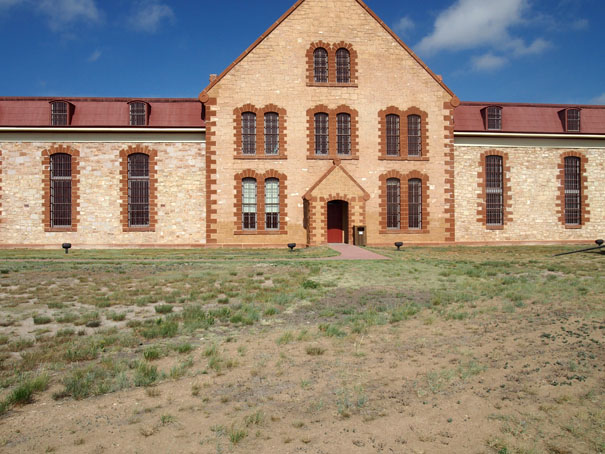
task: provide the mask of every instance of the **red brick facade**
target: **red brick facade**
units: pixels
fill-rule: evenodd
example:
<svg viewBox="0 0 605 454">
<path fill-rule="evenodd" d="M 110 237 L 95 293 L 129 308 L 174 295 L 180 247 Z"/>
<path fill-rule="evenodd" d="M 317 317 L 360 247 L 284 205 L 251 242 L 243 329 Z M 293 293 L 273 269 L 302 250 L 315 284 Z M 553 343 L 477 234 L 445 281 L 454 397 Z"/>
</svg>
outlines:
<svg viewBox="0 0 605 454">
<path fill-rule="evenodd" d="M 380 210 L 380 215 L 379 226 L 381 234 L 422 234 L 429 233 L 429 191 L 428 176 L 417 171 L 412 171 L 404 175 L 396 170 L 392 170 L 380 176 L 380 198 L 379 202 Z M 399 180 L 400 184 L 400 228 L 387 228 L 387 179 L 395 178 Z M 408 181 L 412 179 L 419 179 L 421 182 L 422 194 L 422 201 L 421 228 L 418 229 L 409 227 Z"/>
<path fill-rule="evenodd" d="M 379 119 L 379 132 L 380 136 L 379 159 L 384 160 L 395 160 L 393 161 L 404 160 L 429 161 L 428 133 L 428 118 L 427 113 L 417 107 L 411 107 L 405 110 L 402 110 L 394 106 L 390 106 L 378 113 Z M 421 120 L 421 151 L 420 156 L 410 156 L 408 153 L 408 117 L 411 115 L 418 115 Z M 400 120 L 399 135 L 399 140 L 400 146 L 399 155 L 387 155 L 387 132 L 386 117 L 391 114 L 398 115 Z"/>
<path fill-rule="evenodd" d="M 358 57 L 357 53 L 351 44 L 342 41 L 338 43 L 330 44 L 322 41 L 318 41 L 311 44 L 306 53 L 307 71 L 307 86 L 322 87 L 357 87 L 357 63 Z M 336 53 L 341 48 L 348 49 L 350 57 L 350 83 L 341 83 L 337 82 L 336 60 Z M 319 48 L 326 49 L 328 56 L 328 82 L 322 83 L 315 82 L 314 51 Z"/>
<path fill-rule="evenodd" d="M 234 110 L 234 117 L 235 159 L 268 159 L 272 160 L 279 159 L 287 159 L 286 123 L 287 119 L 287 114 L 286 110 L 273 104 L 268 104 L 262 108 L 258 108 L 251 104 L 247 104 Z M 265 134 L 264 115 L 271 112 L 279 114 L 279 152 L 275 155 L 265 155 Z M 242 153 L 242 114 L 246 112 L 253 112 L 256 116 L 256 153 L 248 155 Z"/>
</svg>

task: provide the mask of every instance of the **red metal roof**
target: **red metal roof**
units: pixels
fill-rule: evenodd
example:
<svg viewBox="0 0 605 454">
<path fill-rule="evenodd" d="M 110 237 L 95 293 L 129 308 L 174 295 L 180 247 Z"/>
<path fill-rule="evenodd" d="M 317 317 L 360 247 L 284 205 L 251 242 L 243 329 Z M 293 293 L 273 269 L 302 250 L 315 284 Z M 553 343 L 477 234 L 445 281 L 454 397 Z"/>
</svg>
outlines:
<svg viewBox="0 0 605 454">
<path fill-rule="evenodd" d="M 39 98 L 0 97 L 0 126 L 28 126 L 33 127 L 50 126 L 50 101 L 66 101 L 72 104 L 74 108 L 70 126 L 77 127 L 129 127 L 130 120 L 128 103 L 134 101 L 143 101 L 149 104 L 150 108 L 148 127 L 204 127 L 205 123 L 202 117 L 202 105 L 197 99 L 139 98 Z"/>
<path fill-rule="evenodd" d="M 463 102 L 455 110 L 454 116 L 455 122 L 454 128 L 456 132 L 477 132 L 486 131 L 484 116 L 484 109 L 489 106 L 500 106 L 502 110 L 502 128 L 499 132 L 522 133 L 566 133 L 564 122 L 565 117 L 563 113 L 567 108 L 579 108 L 581 112 L 580 134 L 605 134 L 605 106 L 585 105 L 524 104 L 520 103 L 495 103 Z"/>
</svg>

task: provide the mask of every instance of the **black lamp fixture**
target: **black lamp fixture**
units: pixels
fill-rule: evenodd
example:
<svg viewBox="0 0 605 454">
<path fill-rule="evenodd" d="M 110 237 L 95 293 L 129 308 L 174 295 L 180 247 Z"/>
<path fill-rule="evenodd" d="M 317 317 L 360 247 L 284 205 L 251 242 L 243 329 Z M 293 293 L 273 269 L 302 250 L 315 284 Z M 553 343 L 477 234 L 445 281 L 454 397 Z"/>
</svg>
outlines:
<svg viewBox="0 0 605 454">
<path fill-rule="evenodd" d="M 604 240 L 602 239 L 598 239 L 594 242 L 596 243 L 598 247 L 602 247 L 604 243 Z"/>
<path fill-rule="evenodd" d="M 72 246 L 71 243 L 64 243 L 63 242 L 62 247 L 65 251 L 65 252 L 67 255 L 69 250 Z"/>
<path fill-rule="evenodd" d="M 290 252 L 293 252 L 295 247 L 296 247 L 296 243 L 291 243 L 287 244 L 287 245 L 290 250 Z"/>
<path fill-rule="evenodd" d="M 400 251 L 400 249 L 403 245 L 403 242 L 395 242 L 394 244 L 397 248 L 398 251 Z"/>
</svg>

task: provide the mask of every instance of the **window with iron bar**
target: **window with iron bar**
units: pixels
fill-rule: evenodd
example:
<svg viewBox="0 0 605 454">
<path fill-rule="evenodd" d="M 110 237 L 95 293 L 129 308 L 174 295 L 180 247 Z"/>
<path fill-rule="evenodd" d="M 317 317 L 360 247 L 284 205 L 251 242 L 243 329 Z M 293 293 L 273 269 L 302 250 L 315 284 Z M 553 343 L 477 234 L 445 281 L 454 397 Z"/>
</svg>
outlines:
<svg viewBox="0 0 605 454">
<path fill-rule="evenodd" d="M 315 123 L 315 153 L 318 155 L 327 155 L 329 151 L 329 128 L 328 124 L 329 122 L 329 118 L 328 114 L 324 113 L 318 113 L 314 115 Z"/>
<path fill-rule="evenodd" d="M 487 130 L 502 130 L 502 109 L 497 106 L 490 106 L 487 110 Z"/>
<path fill-rule="evenodd" d="M 50 185 L 50 211 L 51 227 L 71 227 L 72 221 L 71 217 L 72 209 L 72 181 L 71 158 L 70 154 L 60 153 L 50 155 L 50 176 L 51 180 Z"/>
<path fill-rule="evenodd" d="M 421 121 L 421 117 L 418 115 L 410 115 L 407 117 L 408 123 L 408 156 L 420 157 L 422 153 Z"/>
<path fill-rule="evenodd" d="M 265 230 L 275 230 L 279 229 L 279 204 L 280 200 L 279 195 L 279 180 L 276 178 L 270 178 L 265 180 Z"/>
<path fill-rule="evenodd" d="M 317 83 L 328 83 L 328 54 L 325 48 L 317 48 L 314 52 L 314 81 Z"/>
<path fill-rule="evenodd" d="M 504 221 L 503 204 L 503 160 L 502 156 L 492 155 L 485 158 L 485 168 L 486 220 L 486 225 L 503 225 Z"/>
<path fill-rule="evenodd" d="M 279 115 L 274 112 L 270 112 L 264 114 L 264 120 L 265 152 L 266 155 L 275 155 L 279 154 Z"/>
<path fill-rule="evenodd" d="M 386 180 L 387 190 L 387 228 L 392 229 L 400 229 L 401 205 L 401 189 L 400 180 L 396 178 L 391 178 Z"/>
<path fill-rule="evenodd" d="M 130 105 L 130 126 L 147 126 L 147 104 L 143 102 L 131 102 Z"/>
<path fill-rule="evenodd" d="M 337 116 L 337 153 L 341 155 L 349 155 L 351 151 L 351 116 L 347 113 L 338 113 Z"/>
<path fill-rule="evenodd" d="M 256 223 L 257 207 L 257 183 L 255 178 L 244 178 L 242 181 L 242 226 L 244 230 L 255 230 L 257 227 Z"/>
<path fill-rule="evenodd" d="M 337 83 L 350 83 L 350 54 L 348 50 L 344 48 L 339 48 L 336 53 L 336 69 Z"/>
<path fill-rule="evenodd" d="M 252 112 L 244 112 L 241 117 L 242 131 L 242 153 L 250 155 L 256 154 L 256 114 Z"/>
<path fill-rule="evenodd" d="M 581 203 L 581 162 L 580 158 L 571 156 L 564 159 L 565 185 L 564 191 L 565 193 L 565 223 L 569 225 L 580 225 L 582 208 Z"/>
<path fill-rule="evenodd" d="M 65 126 L 69 125 L 69 106 L 67 102 L 58 101 L 51 103 L 51 126 Z"/>
<path fill-rule="evenodd" d="M 399 115 L 394 114 L 390 114 L 386 116 L 386 130 L 387 150 L 386 154 L 389 156 L 399 156 L 400 152 L 400 119 Z"/>
<path fill-rule="evenodd" d="M 142 153 L 135 153 L 128 156 L 128 221 L 130 227 L 149 227 L 149 156 Z"/>
<path fill-rule="evenodd" d="M 568 109 L 566 112 L 567 121 L 566 122 L 567 131 L 572 132 L 580 132 L 580 109 Z"/>
<path fill-rule="evenodd" d="M 419 179 L 410 179 L 408 182 L 408 229 L 422 229 L 422 181 Z"/>
</svg>

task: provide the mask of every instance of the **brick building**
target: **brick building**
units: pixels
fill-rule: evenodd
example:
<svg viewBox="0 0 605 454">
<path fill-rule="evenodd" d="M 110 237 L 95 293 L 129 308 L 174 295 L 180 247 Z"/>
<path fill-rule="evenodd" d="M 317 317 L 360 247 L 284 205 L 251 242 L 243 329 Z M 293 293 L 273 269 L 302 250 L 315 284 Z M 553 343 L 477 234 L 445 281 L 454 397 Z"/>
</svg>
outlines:
<svg viewBox="0 0 605 454">
<path fill-rule="evenodd" d="M 67 241 L 81 247 L 164 246 L 281 246 L 290 242 L 313 245 L 329 242 L 352 242 L 354 226 L 364 226 L 368 244 L 377 245 L 403 241 L 410 244 L 583 241 L 605 234 L 605 106 L 566 106 L 462 102 L 361 0 L 300 0 L 221 74 L 213 77 L 197 99 L 49 98 L 0 98 L 0 247 L 51 246 Z"/>
</svg>

